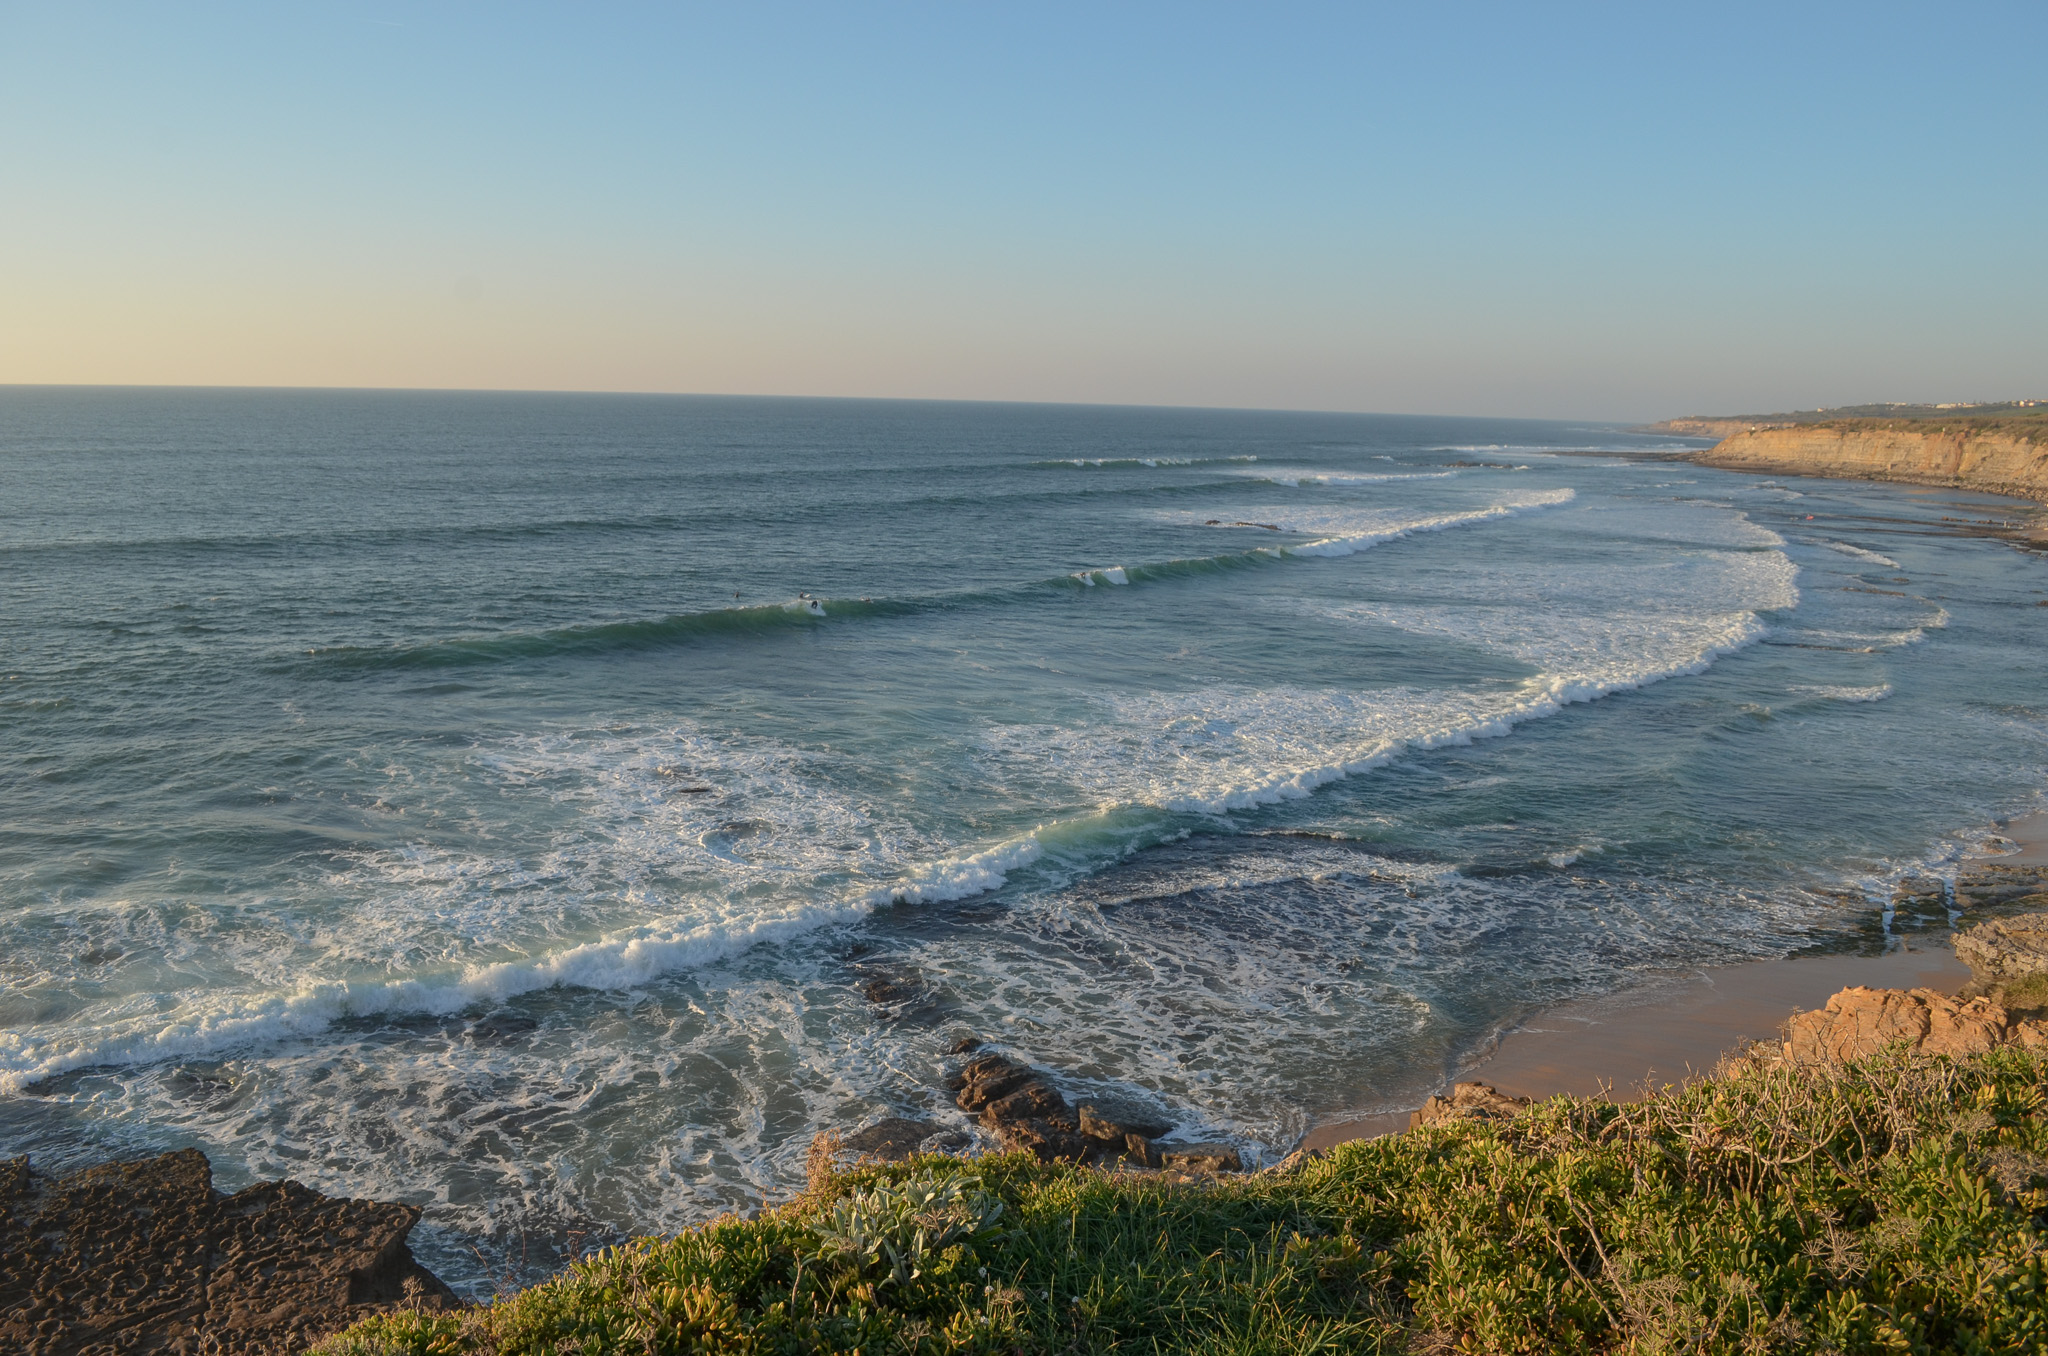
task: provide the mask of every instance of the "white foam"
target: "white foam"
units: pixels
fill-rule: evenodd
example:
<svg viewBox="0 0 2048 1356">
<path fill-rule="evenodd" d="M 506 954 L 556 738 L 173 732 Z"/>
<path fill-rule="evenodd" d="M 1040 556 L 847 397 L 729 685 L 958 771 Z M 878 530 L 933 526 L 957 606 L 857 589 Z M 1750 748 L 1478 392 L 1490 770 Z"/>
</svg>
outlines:
<svg viewBox="0 0 2048 1356">
<path fill-rule="evenodd" d="M 1849 703 L 1869 703 L 1881 701 L 1893 695 L 1894 688 L 1888 684 L 1867 686 L 1821 685 L 1792 685 L 1791 691 Z"/>
<path fill-rule="evenodd" d="M 1779 551 L 1685 553 L 1661 566 L 1470 568 L 1465 579 L 1479 598 L 1452 606 L 1361 604 L 1315 607 L 1312 615 L 1343 624 L 1386 625 L 1493 649 L 1538 670 L 1511 688 L 1454 689 L 1401 686 L 1370 690 L 1217 687 L 1182 693 L 1114 694 L 1095 699 L 1104 718 L 1075 724 L 997 726 L 983 740 L 991 764 L 1058 768 L 1102 810 L 1136 803 L 1176 811 L 1218 814 L 1308 795 L 1323 784 L 1376 767 L 1406 752 L 1502 736 L 1523 722 L 1556 714 L 1565 708 L 1703 669 L 1768 634 L 1758 613 L 1797 607 L 1796 566 Z"/>
<path fill-rule="evenodd" d="M 1819 544 L 1839 553 L 1866 560 L 1894 569 L 1901 568 L 1896 560 L 1879 553 L 1847 543 L 1817 538 Z"/>
<path fill-rule="evenodd" d="M 518 740 L 469 752 L 450 773 L 511 801 L 526 795 L 576 808 L 571 828 L 530 857 L 422 843 L 361 854 L 289 910 L 302 920 L 292 932 L 273 936 L 246 925 L 228 935 L 239 946 L 192 958 L 148 987 L 113 995 L 60 1021 L 0 1030 L 0 1093 L 71 1069 L 210 1054 L 247 1043 L 313 1034 L 344 1018 L 410 1013 L 444 1014 L 561 985 L 618 990 L 866 914 L 888 903 L 950 901 L 992 889 L 1043 852 L 1035 831 L 967 853 L 950 851 L 835 789 L 830 758 L 762 741 L 719 740 L 681 728 Z"/>
<path fill-rule="evenodd" d="M 1129 467 L 1148 468 L 1245 463 L 1255 462 L 1259 459 L 1254 455 L 1236 455 L 1216 458 L 1162 457 L 1099 458 L 1064 458 L 1034 463 L 1042 467 L 1069 466 L 1079 468 L 1106 468 Z"/>
<path fill-rule="evenodd" d="M 1417 534 L 1434 532 L 1503 518 L 1573 502 L 1575 491 L 1567 487 L 1515 497 L 1477 509 L 1443 512 L 1419 516 L 1390 509 L 1365 507 L 1308 508 L 1290 507 L 1231 510 L 1232 517 L 1212 513 L 1193 520 L 1181 513 L 1161 513 L 1160 518 L 1191 526 L 1211 526 L 1223 530 L 1272 529 L 1315 537 L 1311 542 L 1272 548 L 1276 554 L 1309 557 L 1338 557 L 1351 555 L 1379 544 Z"/>
<path fill-rule="evenodd" d="M 1453 478 L 1461 473 L 1456 469 L 1428 472 L 1402 472 L 1372 473 L 1298 469 L 1262 469 L 1234 473 L 1282 486 L 1297 488 L 1305 485 L 1342 486 L 1411 481 L 1426 481 Z"/>
</svg>

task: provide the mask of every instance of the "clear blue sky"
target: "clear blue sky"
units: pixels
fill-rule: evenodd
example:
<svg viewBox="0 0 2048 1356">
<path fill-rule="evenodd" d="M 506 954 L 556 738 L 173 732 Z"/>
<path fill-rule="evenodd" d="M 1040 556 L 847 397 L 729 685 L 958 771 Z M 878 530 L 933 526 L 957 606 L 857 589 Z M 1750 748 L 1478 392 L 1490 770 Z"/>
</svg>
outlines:
<svg viewBox="0 0 2048 1356">
<path fill-rule="evenodd" d="M 763 392 L 1243 405 L 1627 418 L 1861 401 L 2048 394 L 2048 7 L 2027 4 L 1363 5 L 758 4 L 719 6 L 8 4 L 0 7 L 0 381 L 272 383 Z"/>
</svg>

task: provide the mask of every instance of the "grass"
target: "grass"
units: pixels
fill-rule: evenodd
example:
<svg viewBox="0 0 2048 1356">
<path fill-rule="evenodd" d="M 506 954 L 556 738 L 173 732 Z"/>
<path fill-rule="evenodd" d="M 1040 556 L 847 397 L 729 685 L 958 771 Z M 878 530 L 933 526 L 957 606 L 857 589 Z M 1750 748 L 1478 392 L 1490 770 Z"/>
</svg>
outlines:
<svg viewBox="0 0 2048 1356">
<path fill-rule="evenodd" d="M 2048 1352 L 2048 1061 L 2010 1050 L 1960 1062 L 1895 1053 L 1830 1073 L 1761 1068 L 1626 1103 L 1557 1097 L 1504 1124 L 1463 1123 L 1343 1146 L 1325 1157 L 1207 1186 L 1038 1163 L 1017 1155 L 818 1173 L 803 1198 L 750 1222 L 725 1218 L 671 1239 L 646 1240 L 591 1256 L 553 1281 L 458 1314 L 402 1313 L 371 1319 L 324 1343 L 321 1356 L 478 1353 L 1087 1352 L 1180 1353 L 1457 1352 Z"/>
</svg>

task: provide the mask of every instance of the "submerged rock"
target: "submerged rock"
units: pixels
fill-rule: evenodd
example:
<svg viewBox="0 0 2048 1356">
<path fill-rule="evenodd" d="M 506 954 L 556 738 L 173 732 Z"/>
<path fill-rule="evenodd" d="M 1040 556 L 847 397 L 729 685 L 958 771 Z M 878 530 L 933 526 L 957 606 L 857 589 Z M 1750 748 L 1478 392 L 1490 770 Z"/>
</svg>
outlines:
<svg viewBox="0 0 2048 1356">
<path fill-rule="evenodd" d="M 442 1310 L 459 1304 L 452 1291 L 413 1259 L 405 1239 L 421 1213 L 410 1205 L 330 1198 L 290 1180 L 258 1184 L 229 1196 L 213 1189 L 209 1161 L 191 1148 L 143 1162 L 106 1164 L 53 1182 L 33 1175 L 24 1157 L 0 1167 L 0 1349 L 45 1356 L 142 1351 L 236 1354 L 296 1350 L 375 1311 L 412 1306 Z"/>
<path fill-rule="evenodd" d="M 1110 1120 L 1087 1106 L 1073 1108 L 1043 1072 L 997 1053 L 983 1053 L 966 1063 L 950 1082 L 958 1107 L 976 1116 L 1005 1150 L 1027 1150 L 1043 1161 L 1095 1162 L 1118 1158 L 1133 1159 L 1147 1166 L 1158 1166 L 1160 1161 L 1149 1141 L 1168 1132 L 1169 1126 L 1152 1122 Z"/>
<path fill-rule="evenodd" d="M 834 1141 L 830 1148 L 837 1159 L 850 1162 L 900 1162 L 918 1153 L 946 1152 L 965 1148 L 971 1137 L 962 1131 L 945 1127 L 936 1122 L 891 1116 Z"/>
<path fill-rule="evenodd" d="M 1491 1085 L 1475 1082 L 1456 1083 L 1448 1096 L 1440 1095 L 1430 1097 L 1421 1108 L 1412 1113 L 1409 1128 L 1413 1129 L 1462 1120 L 1499 1120 L 1510 1119 L 1531 1104 L 1531 1099 L 1501 1093 Z"/>
<path fill-rule="evenodd" d="M 1891 903 L 1893 914 L 1892 927 L 1895 931 L 1944 924 L 1948 917 L 1948 893 L 1946 883 L 1939 878 L 1924 876 L 1908 876 L 1899 881 L 1893 892 Z"/>
</svg>

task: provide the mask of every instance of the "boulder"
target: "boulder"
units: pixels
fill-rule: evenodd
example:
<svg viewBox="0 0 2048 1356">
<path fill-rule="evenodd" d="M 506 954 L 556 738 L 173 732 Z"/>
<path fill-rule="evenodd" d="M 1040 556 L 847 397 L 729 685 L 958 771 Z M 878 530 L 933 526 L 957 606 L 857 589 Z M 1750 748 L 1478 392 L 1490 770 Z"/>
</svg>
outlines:
<svg viewBox="0 0 2048 1356">
<path fill-rule="evenodd" d="M 1927 989 L 1883 990 L 1857 986 L 1836 992 L 1822 1010 L 1797 1014 L 1786 1023 L 1785 1057 L 1795 1064 L 1835 1064 L 1874 1055 L 1901 1041 L 1912 1052 L 1960 1057 L 1982 1053 L 2006 1042 L 2014 1026 L 2004 1008 L 1985 999 L 1954 999 Z"/>
<path fill-rule="evenodd" d="M 1043 1072 L 991 1051 L 975 1056 L 949 1081 L 959 1107 L 975 1116 L 1005 1150 L 1027 1150 L 1043 1161 L 1093 1162 L 1124 1157 L 1149 1166 L 1158 1166 L 1150 1141 L 1171 1127 L 1145 1121 L 1115 1121 L 1101 1115 L 1092 1107 L 1073 1108 Z"/>
<path fill-rule="evenodd" d="M 1242 1171 L 1242 1161 L 1237 1149 L 1231 1145 L 1209 1144 L 1185 1144 L 1156 1147 L 1161 1167 L 1167 1171 L 1203 1175 Z"/>
<path fill-rule="evenodd" d="M 947 1128 L 935 1122 L 901 1117 L 889 1117 L 833 1141 L 829 1149 L 840 1162 L 901 1162 L 920 1152 L 944 1152 L 965 1147 L 971 1138 L 963 1131 Z"/>
<path fill-rule="evenodd" d="M 1954 940 L 1955 952 L 1979 981 L 1989 984 L 2007 984 L 2038 974 L 2048 974 L 2048 913 L 2034 913 L 1990 920 L 1958 932 Z"/>
<path fill-rule="evenodd" d="M 31 1174 L 26 1159 L 12 1160 L 0 1174 L 0 1349 L 53 1356 L 142 1351 L 219 1353 L 223 1356 L 296 1350 L 375 1311 L 404 1307 L 453 1308 L 459 1303 L 447 1287 L 414 1260 L 405 1241 L 420 1212 L 408 1205 L 330 1198 L 289 1180 L 255 1185 L 229 1196 L 214 1190 L 206 1156 L 189 1149 L 142 1162 L 105 1164 L 53 1182 Z"/>
<path fill-rule="evenodd" d="M 1432 1096 L 1411 1116 L 1409 1128 L 1413 1129 L 1463 1120 L 1509 1120 L 1532 1103 L 1530 1099 L 1501 1093 L 1491 1085 L 1475 1082 L 1456 1083 L 1449 1095 Z"/>
</svg>

